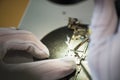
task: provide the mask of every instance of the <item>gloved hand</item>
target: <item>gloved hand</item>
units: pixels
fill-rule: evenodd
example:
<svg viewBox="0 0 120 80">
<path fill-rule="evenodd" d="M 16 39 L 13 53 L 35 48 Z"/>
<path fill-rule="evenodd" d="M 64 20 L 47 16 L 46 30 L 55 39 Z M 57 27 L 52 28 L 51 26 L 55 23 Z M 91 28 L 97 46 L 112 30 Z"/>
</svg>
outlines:
<svg viewBox="0 0 120 80">
<path fill-rule="evenodd" d="M 0 48 L 1 46 L 0 51 L 0 59 L 2 59 L 4 57 L 8 50 L 21 50 L 29 52 L 31 54 L 36 57 L 41 59 L 48 58 L 49 56 L 49 52 L 46 46 L 41 42 L 30 32 L 23 30 L 18 30 L 10 28 L 1 28 L 0 31 L 0 46 L 1 44 Z"/>
<path fill-rule="evenodd" d="M 69 58 L 56 59 L 52 59 L 34 62 L 25 63 L 13 64 L 7 64 L 2 61 L 6 54 L 8 50 L 23 50 L 31 54 L 35 57 L 42 59 L 50 57 L 49 56 L 49 51 L 47 47 L 34 36 L 31 32 L 23 30 L 18 30 L 10 28 L 0 28 L 0 60 L 1 60 L 0 67 L 0 79 L 5 80 L 57 80 L 64 77 L 69 75 L 70 74 L 75 71 L 75 66 L 76 66 L 73 59 Z"/>
</svg>

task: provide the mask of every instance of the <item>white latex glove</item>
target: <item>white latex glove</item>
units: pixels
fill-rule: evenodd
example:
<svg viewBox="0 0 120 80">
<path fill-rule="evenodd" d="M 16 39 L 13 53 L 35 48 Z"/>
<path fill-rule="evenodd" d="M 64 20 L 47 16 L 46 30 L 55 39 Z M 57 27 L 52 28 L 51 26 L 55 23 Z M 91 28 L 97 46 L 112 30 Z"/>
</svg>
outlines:
<svg viewBox="0 0 120 80">
<path fill-rule="evenodd" d="M 52 59 L 40 61 L 32 62 L 28 63 L 16 64 L 2 64 L 0 68 L 0 75 L 2 75 L 0 79 L 2 78 L 2 80 L 57 80 L 65 77 L 69 75 L 75 71 L 75 64 L 73 60 L 68 58 L 63 58 L 59 59 Z"/>
<path fill-rule="evenodd" d="M 4 57 L 8 50 L 21 50 L 29 52 L 31 54 L 36 57 L 41 59 L 48 58 L 49 56 L 49 52 L 46 46 L 41 42 L 40 41 L 40 40 L 35 37 L 36 36 L 31 33 L 31 32 L 23 30 L 18 30 L 10 28 L 0 28 L 0 59 L 2 59 Z"/>
<path fill-rule="evenodd" d="M 25 63 L 13 64 L 7 64 L 3 62 L 2 61 L 2 60 L 6 54 L 7 51 L 12 49 L 13 50 L 24 50 L 36 57 L 41 59 L 50 57 L 49 56 L 49 52 L 46 46 L 42 43 L 30 32 L 23 30 L 19 30 L 8 28 L 0 28 L 0 57 L 1 61 L 0 66 L 0 80 L 57 80 L 67 76 L 76 70 L 75 69 L 76 66 L 73 59 L 69 58 L 56 59 L 46 60 L 34 62 Z"/>
</svg>

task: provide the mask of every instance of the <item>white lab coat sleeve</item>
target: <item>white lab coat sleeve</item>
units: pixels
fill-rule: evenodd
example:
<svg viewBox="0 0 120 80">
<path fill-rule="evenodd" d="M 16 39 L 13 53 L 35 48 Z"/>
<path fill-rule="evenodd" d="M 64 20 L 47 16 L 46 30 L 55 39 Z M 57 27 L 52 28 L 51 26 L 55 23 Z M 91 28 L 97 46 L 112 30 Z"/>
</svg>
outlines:
<svg viewBox="0 0 120 80">
<path fill-rule="evenodd" d="M 91 22 L 90 28 L 92 31 L 91 38 L 91 42 L 93 43 L 97 43 L 104 39 L 105 39 L 111 36 L 115 33 L 117 24 L 117 18 L 116 11 L 114 3 L 114 0 L 95 0 L 95 7 L 93 15 Z"/>
<path fill-rule="evenodd" d="M 117 21 L 116 8 L 115 10 L 114 0 L 95 0 L 95 8 L 91 23 L 90 28 L 92 31 L 92 33 L 90 37 L 90 44 L 88 50 L 88 64 L 90 68 L 91 72 L 91 73 L 93 80 L 118 80 L 119 77 L 117 73 L 119 73 L 119 71 L 117 71 L 118 67 L 118 65 L 117 63 L 119 59 L 118 57 L 119 53 L 120 52 L 118 48 L 120 44 L 120 43 L 117 38 L 116 35 Z M 116 51 L 117 50 L 119 51 Z"/>
</svg>

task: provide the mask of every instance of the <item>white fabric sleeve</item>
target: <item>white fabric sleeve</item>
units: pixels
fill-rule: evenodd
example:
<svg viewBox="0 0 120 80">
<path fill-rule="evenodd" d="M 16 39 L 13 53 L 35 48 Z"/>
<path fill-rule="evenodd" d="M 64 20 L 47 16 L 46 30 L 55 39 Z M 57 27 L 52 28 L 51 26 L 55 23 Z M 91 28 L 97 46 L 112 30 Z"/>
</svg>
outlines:
<svg viewBox="0 0 120 80">
<path fill-rule="evenodd" d="M 120 80 L 119 73 L 120 73 L 119 68 L 120 66 L 119 66 L 120 48 L 119 50 L 120 43 L 119 38 L 120 34 L 118 33 L 116 33 L 117 25 L 117 18 L 116 11 L 114 3 L 115 0 L 95 0 L 95 9 L 93 14 L 92 21 L 90 27 L 91 31 L 92 29 L 92 34 L 90 36 L 90 44 L 88 50 L 88 62 L 91 72 L 91 73 L 93 80 Z"/>
<path fill-rule="evenodd" d="M 117 18 L 116 11 L 114 3 L 114 0 L 95 0 L 95 7 L 93 15 L 91 22 L 90 29 L 92 30 L 91 39 L 91 43 L 98 43 L 102 40 L 107 38 L 113 35 L 115 32 L 117 25 Z"/>
</svg>

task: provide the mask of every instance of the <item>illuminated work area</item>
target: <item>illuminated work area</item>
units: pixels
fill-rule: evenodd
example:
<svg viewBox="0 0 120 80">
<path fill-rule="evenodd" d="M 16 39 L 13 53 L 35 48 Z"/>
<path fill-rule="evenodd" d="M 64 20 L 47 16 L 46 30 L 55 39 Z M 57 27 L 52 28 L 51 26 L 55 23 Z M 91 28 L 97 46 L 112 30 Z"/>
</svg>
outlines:
<svg viewBox="0 0 120 80">
<path fill-rule="evenodd" d="M 30 5 L 24 18 L 21 24 L 20 23 L 20 28 L 29 30 L 36 34 L 41 40 L 48 48 L 50 52 L 50 59 L 61 58 L 61 57 L 70 56 L 74 57 L 76 61 L 77 69 L 77 70 L 74 77 L 71 78 L 71 80 L 89 80 L 91 79 L 89 69 L 87 65 L 86 56 L 87 58 L 87 50 L 89 41 L 88 36 L 89 38 L 88 30 L 89 32 L 88 26 L 90 22 L 91 15 L 93 10 L 93 2 L 92 0 L 84 1 L 72 4 L 59 4 L 52 2 L 49 0 L 47 1 L 31 1 Z M 84 8 L 84 9 L 82 8 L 83 6 Z M 25 27 L 28 26 L 30 27 Z M 34 28 L 33 26 L 34 24 Z M 80 26 L 80 30 L 79 28 Z M 81 65 L 82 63 L 82 67 Z M 37 5 L 39 6 L 36 6 Z"/>
<path fill-rule="evenodd" d="M 119 55 L 120 51 L 119 46 L 120 45 L 119 36 L 120 28 L 119 24 L 120 4 L 119 0 L 0 0 L 0 40 L 0 80 L 120 80 L 119 73 L 120 73 L 119 68 L 120 67 L 119 62 Z"/>
<path fill-rule="evenodd" d="M 74 58 L 77 66 L 77 69 L 75 75 L 69 80 L 89 80 L 91 79 L 90 74 L 89 68 L 88 68 L 86 59 L 87 55 L 87 50 L 89 42 L 89 32 L 88 25 L 83 24 L 79 24 L 81 23 L 75 18 L 69 18 L 68 23 L 68 25 L 55 30 L 46 35 L 42 40 L 42 41 L 48 48 L 50 52 L 51 53 L 50 58 L 58 58 L 62 57 L 69 56 Z"/>
<path fill-rule="evenodd" d="M 52 59 L 61 58 L 67 56 L 72 56 L 75 60 L 77 67 L 77 69 L 74 75 L 70 80 L 90 80 L 91 78 L 89 69 L 87 63 L 86 58 L 87 60 L 87 50 L 89 43 L 89 31 L 88 26 L 90 22 L 90 19 L 92 15 L 93 7 L 93 0 L 82 1 L 82 0 L 80 2 L 76 0 L 76 3 L 71 3 L 66 1 L 64 5 L 64 1 L 63 2 L 59 4 L 59 0 L 58 1 L 58 3 L 55 2 L 51 0 L 45 1 L 43 0 L 39 1 L 35 1 L 31 0 L 31 1 L 28 8 L 27 7 L 27 11 L 20 25 L 20 28 L 28 30 L 34 33 L 48 48 L 51 54 L 49 58 Z M 28 26 L 30 27 L 25 27 Z M 84 10 L 83 8 L 84 6 Z"/>
<path fill-rule="evenodd" d="M 119 22 L 120 14 L 120 0 L 0 0 L 0 80 L 120 80 L 120 75 L 119 77 L 120 69 L 119 71 L 120 66 L 119 59 L 120 53 L 120 36 L 120 20 Z"/>
<path fill-rule="evenodd" d="M 93 0 L 67 0 L 69 1 L 61 0 L 28 0 L 24 1 L 20 0 L 19 2 L 12 0 L 11 2 L 8 0 L 3 0 L 5 1 L 1 1 L 1 5 L 2 11 L 1 10 L 0 29 L 0 45 L 1 49 L 0 50 L 1 55 L 0 56 L 1 63 L 0 64 L 0 69 L 1 75 L 0 79 L 7 80 L 8 80 L 8 78 L 12 80 L 91 80 L 91 76 L 87 60 L 87 56 L 89 41 L 89 36 L 90 34 L 88 26 L 90 22 L 90 19 L 92 15 L 93 7 Z M 18 3 L 22 4 L 21 6 L 16 4 L 20 4 Z M 9 75 L 6 78 L 5 75 Z M 11 5 L 7 3 L 11 3 L 12 7 Z M 18 12 L 18 17 L 17 15 Z"/>
</svg>

